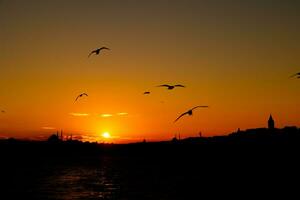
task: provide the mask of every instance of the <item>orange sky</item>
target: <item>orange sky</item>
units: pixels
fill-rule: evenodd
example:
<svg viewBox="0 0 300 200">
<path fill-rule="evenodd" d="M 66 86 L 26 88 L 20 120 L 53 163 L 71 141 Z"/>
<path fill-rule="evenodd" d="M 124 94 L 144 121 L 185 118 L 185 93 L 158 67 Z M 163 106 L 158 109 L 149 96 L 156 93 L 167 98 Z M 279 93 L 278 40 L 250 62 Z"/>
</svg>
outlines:
<svg viewBox="0 0 300 200">
<path fill-rule="evenodd" d="M 226 134 L 240 128 L 264 127 L 271 112 L 279 127 L 287 125 L 299 125 L 300 109 L 299 80 L 287 78 L 292 74 L 300 71 L 300 46 L 299 31 L 300 19 L 299 14 L 300 4 L 293 1 L 233 1 L 227 2 L 214 0 L 210 1 L 87 1 L 41 1 L 1 0 L 0 5 L 0 93 L 0 109 L 7 111 L 0 115 L 0 137 L 39 138 L 44 137 L 57 130 L 63 129 L 65 133 L 81 136 L 85 139 L 103 141 L 102 132 L 109 132 L 113 138 L 105 141 L 120 142 L 169 139 L 180 132 L 183 137 L 196 136 L 200 130 L 206 136 Z M 196 105 L 209 105 L 210 109 L 197 109 L 192 117 L 186 116 L 174 124 L 173 122 L 179 114 Z M 166 83 L 183 84 L 188 87 L 170 91 L 155 86 Z M 86 57 L 90 51 L 101 46 L 111 47 L 111 51 L 106 51 L 99 56 Z M 83 91 L 90 95 L 74 103 L 74 99 Z M 147 90 L 151 91 L 151 95 L 145 97 L 142 93 Z M 101 114 L 110 114 L 110 117 L 102 117 Z"/>
</svg>

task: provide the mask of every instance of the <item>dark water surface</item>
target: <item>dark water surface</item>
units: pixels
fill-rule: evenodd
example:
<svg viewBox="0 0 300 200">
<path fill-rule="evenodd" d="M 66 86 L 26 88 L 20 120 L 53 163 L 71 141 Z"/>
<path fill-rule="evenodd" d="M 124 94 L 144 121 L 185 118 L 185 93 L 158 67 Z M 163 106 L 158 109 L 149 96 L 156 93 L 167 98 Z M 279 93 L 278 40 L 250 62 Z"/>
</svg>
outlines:
<svg viewBox="0 0 300 200">
<path fill-rule="evenodd" d="M 203 199 L 207 196 L 237 197 L 241 198 L 245 196 L 256 198 L 258 194 L 263 198 L 283 192 L 286 196 L 298 190 L 292 182 L 298 183 L 299 175 L 298 153 L 291 156 L 286 152 L 284 153 L 268 151 L 252 153 L 240 153 L 236 150 L 226 152 L 219 149 L 211 153 L 200 151 L 192 155 L 188 155 L 184 152 L 177 155 L 172 153 L 151 155 L 144 155 L 140 153 L 136 155 L 108 155 L 102 154 L 89 156 L 83 155 L 70 157 L 66 156 L 55 157 L 36 157 L 32 155 L 11 156 L 1 161 L 0 200 L 13 199 L 69 200 L 110 199 L 118 199 L 122 200 L 137 199 Z"/>
<path fill-rule="evenodd" d="M 78 158 L 71 160 L 42 160 L 38 162 L 24 161 L 18 162 L 1 172 L 6 178 L 2 180 L 2 188 L 6 188 L 1 199 L 17 198 L 44 199 L 59 199 L 63 200 L 76 199 L 178 199 L 182 195 L 186 196 L 185 192 L 198 191 L 198 187 L 203 173 L 199 167 L 198 162 L 192 163 L 177 163 L 177 159 L 147 159 L 136 157 L 107 156 Z"/>
</svg>

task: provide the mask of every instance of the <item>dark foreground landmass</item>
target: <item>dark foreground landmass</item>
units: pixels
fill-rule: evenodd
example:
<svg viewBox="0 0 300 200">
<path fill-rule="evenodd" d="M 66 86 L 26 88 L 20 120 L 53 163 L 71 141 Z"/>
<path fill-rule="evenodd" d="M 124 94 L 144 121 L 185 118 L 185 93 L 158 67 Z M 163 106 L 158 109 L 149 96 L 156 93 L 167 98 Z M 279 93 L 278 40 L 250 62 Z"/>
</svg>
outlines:
<svg viewBox="0 0 300 200">
<path fill-rule="evenodd" d="M 0 199 L 116 199 L 203 199 L 216 197 L 227 198 L 266 198 L 277 197 L 287 199 L 291 198 L 296 199 L 299 195 L 299 167 L 300 131 L 296 128 L 270 130 L 264 129 L 250 130 L 246 132 L 239 132 L 223 137 L 201 138 L 188 138 L 180 141 L 175 139 L 171 141 L 149 143 L 145 142 L 130 144 L 108 144 L 84 143 L 77 141 L 69 141 L 51 140 L 43 142 L 21 141 L 12 139 L 0 141 L 1 162 L 0 173 Z"/>
</svg>

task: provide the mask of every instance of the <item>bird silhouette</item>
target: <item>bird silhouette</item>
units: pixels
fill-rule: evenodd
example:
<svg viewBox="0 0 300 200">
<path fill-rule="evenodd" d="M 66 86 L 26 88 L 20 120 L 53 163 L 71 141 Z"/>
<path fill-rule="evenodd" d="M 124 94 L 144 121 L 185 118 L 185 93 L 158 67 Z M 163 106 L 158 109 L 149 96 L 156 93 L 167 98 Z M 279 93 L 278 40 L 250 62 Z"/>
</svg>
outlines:
<svg viewBox="0 0 300 200">
<path fill-rule="evenodd" d="M 93 54 L 95 53 L 95 55 L 99 55 L 100 51 L 103 50 L 110 50 L 110 49 L 106 47 L 102 47 L 97 49 L 92 51 L 88 56 L 89 57 Z"/>
<path fill-rule="evenodd" d="M 182 117 L 187 114 L 190 116 L 193 114 L 193 110 L 197 108 L 201 108 L 199 107 L 203 108 L 207 108 L 209 106 L 197 106 L 193 108 L 184 113 L 181 114 L 174 122 L 174 123 L 180 119 Z"/>
<path fill-rule="evenodd" d="M 142 94 L 146 95 L 149 95 L 150 93 L 151 92 L 147 91 Z"/>
<path fill-rule="evenodd" d="M 88 96 L 89 95 L 85 93 L 81 93 L 83 94 L 78 95 L 75 100 L 75 102 L 80 98 L 84 96 Z"/>
<path fill-rule="evenodd" d="M 300 78 L 300 72 L 299 72 L 295 74 L 294 74 L 291 76 L 289 77 L 292 78 L 296 76 L 297 76 L 297 78 Z"/>
<path fill-rule="evenodd" d="M 179 84 L 175 85 L 171 85 L 165 84 L 164 85 L 160 85 L 156 87 L 167 87 L 168 90 L 171 90 L 175 88 L 176 87 L 184 87 L 186 86 Z"/>
<path fill-rule="evenodd" d="M 3 110 L 1 110 L 1 113 L 5 113 L 5 111 Z"/>
</svg>

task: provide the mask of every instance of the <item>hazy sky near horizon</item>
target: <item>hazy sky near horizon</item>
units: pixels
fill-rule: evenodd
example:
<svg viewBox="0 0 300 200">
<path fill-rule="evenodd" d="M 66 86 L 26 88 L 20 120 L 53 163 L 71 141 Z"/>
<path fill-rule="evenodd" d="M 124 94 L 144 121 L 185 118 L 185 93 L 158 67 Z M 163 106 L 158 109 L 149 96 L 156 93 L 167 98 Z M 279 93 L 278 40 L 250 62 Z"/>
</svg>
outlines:
<svg viewBox="0 0 300 200">
<path fill-rule="evenodd" d="M 101 139 L 102 132 L 109 132 L 112 136 L 111 141 L 122 142 L 145 139 L 154 140 L 167 139 L 180 132 L 183 137 L 196 136 L 200 130 L 206 135 L 226 134 L 239 128 L 264 127 L 271 112 L 279 127 L 287 125 L 300 125 L 300 97 L 299 93 L 300 81 L 296 79 L 288 79 L 290 75 L 300 71 L 300 2 L 292 0 L 209 0 L 181 1 L 105 0 L 0 0 L 0 110 L 6 110 L 5 114 L 0 114 L 0 136 L 13 137 L 39 137 L 61 129 L 68 133 L 78 134 L 85 138 Z M 173 122 L 179 114 L 197 105 L 210 105 L 209 109 L 197 109 L 193 116 L 185 116 L 174 124 Z M 90 51 L 101 46 L 106 46 L 112 49 L 98 56 L 87 57 Z M 155 86 L 166 83 L 187 85 L 187 88 L 180 88 L 170 91 Z M 74 103 L 75 97 L 82 92 L 88 93 L 89 97 Z M 144 96 L 143 91 L 151 91 L 150 96 Z"/>
</svg>

